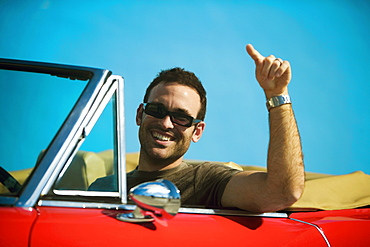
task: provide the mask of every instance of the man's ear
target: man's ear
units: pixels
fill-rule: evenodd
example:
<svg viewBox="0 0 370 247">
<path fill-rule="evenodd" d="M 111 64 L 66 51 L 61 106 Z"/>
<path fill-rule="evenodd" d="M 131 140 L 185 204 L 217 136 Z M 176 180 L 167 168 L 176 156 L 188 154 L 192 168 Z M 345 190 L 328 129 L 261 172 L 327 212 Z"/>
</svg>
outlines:
<svg viewBox="0 0 370 247">
<path fill-rule="evenodd" d="M 201 122 L 197 124 L 196 124 L 194 132 L 193 131 L 192 141 L 195 143 L 199 141 L 202 135 L 205 128 L 205 122 L 201 121 L 203 122 Z"/>
<path fill-rule="evenodd" d="M 140 126 L 142 121 L 143 112 L 144 108 L 143 110 L 143 104 L 140 104 L 138 108 L 137 107 L 136 119 L 136 123 L 139 127 Z"/>
</svg>

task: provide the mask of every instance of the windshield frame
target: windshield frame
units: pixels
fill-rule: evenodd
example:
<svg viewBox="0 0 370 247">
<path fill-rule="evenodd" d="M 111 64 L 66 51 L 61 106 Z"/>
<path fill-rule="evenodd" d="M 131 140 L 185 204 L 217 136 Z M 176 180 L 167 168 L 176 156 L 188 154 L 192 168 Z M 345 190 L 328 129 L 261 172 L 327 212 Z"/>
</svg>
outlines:
<svg viewBox="0 0 370 247">
<path fill-rule="evenodd" d="M 48 63 L 0 58 L 0 69 L 29 72 L 48 74 L 73 80 L 88 80 L 87 84 L 71 111 L 43 154 L 39 159 L 31 174 L 28 178 L 18 196 L 0 196 L 0 203 L 4 205 L 12 205 L 22 207 L 33 207 L 37 202 L 43 190 L 53 174 L 60 171 L 65 163 L 72 158 L 87 135 L 89 131 L 95 123 L 92 118 L 99 118 L 90 112 L 96 112 L 97 108 L 101 102 L 95 102 L 102 100 L 101 94 L 105 94 L 112 84 L 115 84 L 117 95 L 116 99 L 118 102 L 116 115 L 116 131 L 118 135 L 115 140 L 118 166 L 121 171 L 125 169 L 124 131 L 123 78 L 119 76 L 112 76 L 112 72 L 108 70 L 87 67 Z M 120 176 L 121 182 L 119 188 L 122 201 L 126 202 L 126 185 L 124 176 Z"/>
</svg>

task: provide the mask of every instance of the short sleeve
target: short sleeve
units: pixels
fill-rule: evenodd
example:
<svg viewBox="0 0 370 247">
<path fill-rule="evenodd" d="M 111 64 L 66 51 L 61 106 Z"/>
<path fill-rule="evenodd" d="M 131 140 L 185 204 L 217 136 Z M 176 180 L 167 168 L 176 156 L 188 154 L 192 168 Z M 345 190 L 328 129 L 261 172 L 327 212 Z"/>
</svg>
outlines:
<svg viewBox="0 0 370 247">
<path fill-rule="evenodd" d="M 221 207 L 221 200 L 225 189 L 227 184 L 234 175 L 240 172 L 240 170 L 234 169 L 223 165 L 210 163 L 206 162 L 195 167 L 194 174 L 194 184 L 195 203 L 198 205 L 210 206 Z"/>
</svg>

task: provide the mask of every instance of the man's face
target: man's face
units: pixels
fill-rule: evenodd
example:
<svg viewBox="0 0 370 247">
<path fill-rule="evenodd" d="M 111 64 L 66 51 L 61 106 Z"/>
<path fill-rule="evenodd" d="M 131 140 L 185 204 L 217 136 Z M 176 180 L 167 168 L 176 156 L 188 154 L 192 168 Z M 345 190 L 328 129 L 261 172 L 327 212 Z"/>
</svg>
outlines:
<svg viewBox="0 0 370 247">
<path fill-rule="evenodd" d="M 166 160 L 170 163 L 180 159 L 185 154 L 189 147 L 192 139 L 195 142 L 199 140 L 204 128 L 204 122 L 188 127 L 181 126 L 172 122 L 168 115 L 161 119 L 148 115 L 143 112 L 143 106 L 141 105 L 138 110 L 136 121 L 139 126 L 139 138 L 141 145 L 141 151 L 143 156 L 149 160 L 162 162 Z M 200 97 L 196 91 L 189 87 L 175 83 L 169 83 L 165 84 L 161 83 L 152 89 L 148 99 L 148 103 L 153 103 L 161 105 L 170 112 L 179 112 L 184 113 L 194 118 L 196 118 L 201 106 Z"/>
</svg>

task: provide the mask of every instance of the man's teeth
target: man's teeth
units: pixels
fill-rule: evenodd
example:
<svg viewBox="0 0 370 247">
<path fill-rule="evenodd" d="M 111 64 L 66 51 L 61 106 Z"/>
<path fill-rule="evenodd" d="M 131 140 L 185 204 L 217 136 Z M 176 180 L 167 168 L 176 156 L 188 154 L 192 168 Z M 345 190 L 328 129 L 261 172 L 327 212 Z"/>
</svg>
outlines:
<svg viewBox="0 0 370 247">
<path fill-rule="evenodd" d="M 159 140 L 164 141 L 170 141 L 170 137 L 162 135 L 158 133 L 153 133 L 153 136 Z"/>
</svg>

